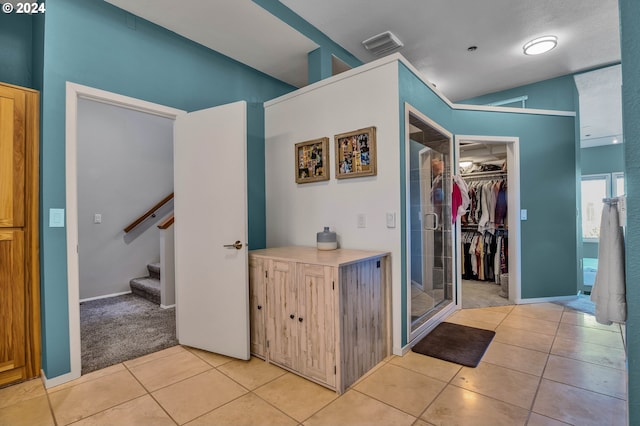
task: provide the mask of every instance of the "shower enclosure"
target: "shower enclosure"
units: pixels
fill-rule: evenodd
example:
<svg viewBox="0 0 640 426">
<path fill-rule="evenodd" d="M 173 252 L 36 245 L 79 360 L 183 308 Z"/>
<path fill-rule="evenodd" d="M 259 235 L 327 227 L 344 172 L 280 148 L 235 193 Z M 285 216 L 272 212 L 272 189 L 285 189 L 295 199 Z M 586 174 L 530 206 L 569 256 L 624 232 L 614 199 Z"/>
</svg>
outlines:
<svg viewBox="0 0 640 426">
<path fill-rule="evenodd" d="M 408 111 L 407 129 L 407 156 L 408 238 L 407 299 L 410 320 L 409 341 L 420 334 L 422 329 L 429 328 L 430 320 L 437 320 L 438 314 L 453 303 L 455 292 L 453 273 L 453 242 L 451 200 L 452 189 L 451 176 L 454 171 L 453 156 L 453 144 L 451 135 L 435 123 L 416 112 Z"/>
</svg>

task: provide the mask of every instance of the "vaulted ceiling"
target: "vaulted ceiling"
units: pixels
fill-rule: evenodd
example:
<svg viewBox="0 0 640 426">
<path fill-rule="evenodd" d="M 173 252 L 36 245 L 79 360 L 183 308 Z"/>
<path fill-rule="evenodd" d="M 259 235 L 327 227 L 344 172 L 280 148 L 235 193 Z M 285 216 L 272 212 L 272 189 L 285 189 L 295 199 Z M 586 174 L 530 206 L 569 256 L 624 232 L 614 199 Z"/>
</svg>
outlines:
<svg viewBox="0 0 640 426">
<path fill-rule="evenodd" d="M 284 4 L 364 63 L 377 59 L 361 45 L 363 40 L 385 31 L 392 31 L 405 45 L 398 50 L 452 101 L 465 99 L 563 75 L 572 74 L 620 62 L 618 0 L 322 0 L 280 0 Z M 170 0 L 104 0 L 297 87 L 307 85 L 307 54 L 319 46 L 312 41 L 250 0 L 189 0 L 178 4 Z M 551 34 L 558 37 L 558 46 L 544 55 L 528 56 L 523 54 L 522 46 L 533 38 Z M 578 84 L 583 96 L 600 99 L 612 90 L 597 89 L 597 81 L 602 82 L 602 77 L 596 77 L 592 83 Z M 618 130 L 604 129 L 599 133 L 583 131 L 582 137 L 603 137 Z M 611 113 L 603 109 L 594 115 Z M 473 52 L 467 49 L 472 46 L 478 47 Z M 604 122 L 620 120 L 607 118 Z"/>
</svg>

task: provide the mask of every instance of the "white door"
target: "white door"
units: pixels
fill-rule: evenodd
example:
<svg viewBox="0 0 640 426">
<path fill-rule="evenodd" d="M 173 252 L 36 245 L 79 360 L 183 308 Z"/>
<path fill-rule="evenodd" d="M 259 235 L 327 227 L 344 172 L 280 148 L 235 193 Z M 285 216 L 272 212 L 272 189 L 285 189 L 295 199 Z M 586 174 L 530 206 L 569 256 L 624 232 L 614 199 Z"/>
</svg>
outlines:
<svg viewBox="0 0 640 426">
<path fill-rule="evenodd" d="M 174 158 L 175 265 L 176 291 L 176 314 L 178 341 L 182 344 L 241 359 L 250 359 L 247 229 L 246 143 L 247 130 L 245 101 L 230 104 L 178 116 L 175 122 Z"/>
</svg>

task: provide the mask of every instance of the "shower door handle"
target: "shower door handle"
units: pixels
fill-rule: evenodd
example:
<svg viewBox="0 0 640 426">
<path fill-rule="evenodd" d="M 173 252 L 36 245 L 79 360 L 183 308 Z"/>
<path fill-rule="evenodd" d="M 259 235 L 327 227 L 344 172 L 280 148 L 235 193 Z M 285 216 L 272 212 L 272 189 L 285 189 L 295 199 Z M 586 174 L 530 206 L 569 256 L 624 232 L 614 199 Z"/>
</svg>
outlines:
<svg viewBox="0 0 640 426">
<path fill-rule="evenodd" d="M 424 227 L 423 225 L 424 230 L 430 230 L 434 231 L 438 229 L 439 223 L 439 218 L 437 213 L 433 212 L 429 212 L 424 214 L 425 221 L 424 222 Z M 426 226 L 428 216 L 433 216 L 434 218 L 434 223 L 433 227 L 430 227 Z"/>
</svg>

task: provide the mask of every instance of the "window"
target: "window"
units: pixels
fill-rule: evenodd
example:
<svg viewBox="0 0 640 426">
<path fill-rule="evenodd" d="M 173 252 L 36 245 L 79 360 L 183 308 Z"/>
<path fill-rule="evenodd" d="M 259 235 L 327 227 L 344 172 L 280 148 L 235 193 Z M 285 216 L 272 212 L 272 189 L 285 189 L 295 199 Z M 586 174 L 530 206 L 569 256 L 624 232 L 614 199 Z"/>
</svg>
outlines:
<svg viewBox="0 0 640 426">
<path fill-rule="evenodd" d="M 599 237 L 600 221 L 603 203 L 602 199 L 610 196 L 610 174 L 602 174 L 598 175 L 586 175 L 582 177 L 581 187 L 582 213 L 582 234 L 584 240 L 597 240 Z"/>
<path fill-rule="evenodd" d="M 625 195 L 625 186 L 624 173 L 622 172 L 618 172 L 616 173 L 612 173 L 613 187 L 613 196 L 615 197 Z"/>
<path fill-rule="evenodd" d="M 624 172 L 587 175 L 582 176 L 581 187 L 582 236 L 583 240 L 597 242 L 599 237 L 600 224 L 603 205 L 602 199 L 624 195 Z"/>
</svg>

